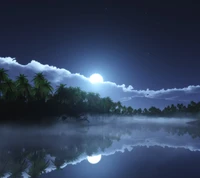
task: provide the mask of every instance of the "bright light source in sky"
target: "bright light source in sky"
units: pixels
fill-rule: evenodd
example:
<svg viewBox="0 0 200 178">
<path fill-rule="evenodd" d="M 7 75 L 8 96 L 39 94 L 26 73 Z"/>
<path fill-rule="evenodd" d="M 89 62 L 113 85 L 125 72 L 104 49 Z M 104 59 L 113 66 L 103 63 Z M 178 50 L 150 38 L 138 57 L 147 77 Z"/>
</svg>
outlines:
<svg viewBox="0 0 200 178">
<path fill-rule="evenodd" d="M 89 163 L 93 164 L 97 164 L 101 159 L 101 155 L 97 155 L 93 156 L 87 156 L 87 159 Z"/>
<path fill-rule="evenodd" d="M 92 74 L 89 79 L 91 83 L 99 83 L 103 82 L 103 78 L 100 74 L 94 73 L 96 74 Z"/>
</svg>

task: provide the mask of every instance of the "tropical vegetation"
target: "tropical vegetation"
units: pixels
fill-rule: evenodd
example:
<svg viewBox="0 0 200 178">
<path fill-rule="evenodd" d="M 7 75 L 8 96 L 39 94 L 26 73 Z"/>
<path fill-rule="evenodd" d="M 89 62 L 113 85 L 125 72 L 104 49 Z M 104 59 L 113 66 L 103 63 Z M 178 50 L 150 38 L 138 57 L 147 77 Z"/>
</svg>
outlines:
<svg viewBox="0 0 200 178">
<path fill-rule="evenodd" d="M 158 108 L 154 107 L 147 108 L 141 109 L 134 109 L 130 107 L 123 106 L 121 102 L 113 102 L 110 97 L 102 97 L 97 93 L 90 92 L 86 92 L 82 90 L 78 87 L 68 87 L 64 84 L 61 84 L 54 89 L 49 81 L 45 77 L 44 73 L 37 73 L 30 82 L 27 77 L 23 74 L 18 75 L 15 80 L 10 79 L 8 75 L 8 71 L 2 68 L 0 71 L 0 107 L 1 121 L 19 120 L 34 121 L 40 121 L 43 117 L 65 115 L 77 117 L 80 113 L 101 114 L 135 115 L 156 116 L 171 116 L 175 114 L 198 114 L 200 111 L 200 104 L 193 101 L 186 106 L 182 104 L 172 105 L 166 107 L 162 110 Z M 29 119 L 26 117 L 29 116 Z"/>
</svg>

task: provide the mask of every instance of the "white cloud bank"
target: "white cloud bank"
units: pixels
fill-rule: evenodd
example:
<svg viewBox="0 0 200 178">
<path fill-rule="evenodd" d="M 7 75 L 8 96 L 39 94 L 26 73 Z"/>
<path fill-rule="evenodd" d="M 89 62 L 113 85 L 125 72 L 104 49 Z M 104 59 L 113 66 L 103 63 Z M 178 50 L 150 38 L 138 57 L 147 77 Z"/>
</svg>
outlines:
<svg viewBox="0 0 200 178">
<path fill-rule="evenodd" d="M 98 92 L 102 96 L 109 96 L 115 101 L 119 100 L 123 102 L 135 99 L 135 98 L 158 99 L 172 101 L 181 101 L 185 102 L 189 101 L 194 98 L 196 94 L 200 93 L 200 85 L 195 85 L 197 86 L 192 85 L 182 88 L 175 88 L 167 89 L 153 90 L 149 89 L 143 90 L 135 90 L 132 85 L 126 86 L 125 84 L 119 85 L 113 82 L 107 81 L 97 84 L 91 84 L 88 78 L 78 73 L 74 73 L 74 74 L 67 70 L 63 68 L 58 68 L 54 66 L 51 66 L 47 64 L 41 64 L 40 62 L 33 60 L 29 63 L 25 65 L 18 63 L 15 58 L 7 57 L 0 57 L 0 68 L 4 68 L 10 71 L 8 73 L 11 78 L 14 78 L 21 73 L 25 74 L 30 79 L 38 72 L 43 72 L 48 80 L 51 82 L 54 87 L 61 83 L 67 84 L 67 86 L 78 86 L 82 89 L 88 91 Z"/>
</svg>

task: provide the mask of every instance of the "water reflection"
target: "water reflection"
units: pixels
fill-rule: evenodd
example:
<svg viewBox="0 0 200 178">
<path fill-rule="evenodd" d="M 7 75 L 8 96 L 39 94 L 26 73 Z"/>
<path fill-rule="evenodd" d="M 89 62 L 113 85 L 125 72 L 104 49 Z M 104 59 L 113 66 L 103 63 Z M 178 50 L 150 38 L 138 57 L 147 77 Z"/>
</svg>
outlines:
<svg viewBox="0 0 200 178">
<path fill-rule="evenodd" d="M 104 121 L 82 125 L 59 124 L 50 128 L 33 128 L 11 127 L 5 126 L 1 128 L 0 133 L 1 137 L 0 154 L 0 177 L 27 177 L 29 176 L 34 178 L 38 177 L 42 174 L 65 168 L 69 164 L 76 164 L 86 159 L 91 163 L 97 163 L 106 156 L 114 154 L 118 152 L 124 152 L 126 149 L 131 150 L 140 146 L 151 147 L 156 146 L 174 148 L 183 148 L 192 151 L 200 151 L 200 128 L 188 125 L 185 120 L 164 120 L 164 122 L 159 122 L 162 120 L 131 120 L 124 118 L 124 119 Z"/>
</svg>

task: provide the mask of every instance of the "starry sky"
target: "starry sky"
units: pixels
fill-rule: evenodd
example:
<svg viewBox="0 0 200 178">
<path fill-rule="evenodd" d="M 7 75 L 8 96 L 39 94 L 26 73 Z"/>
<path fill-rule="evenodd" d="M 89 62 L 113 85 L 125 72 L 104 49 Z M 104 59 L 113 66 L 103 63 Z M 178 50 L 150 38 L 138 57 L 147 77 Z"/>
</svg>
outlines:
<svg viewBox="0 0 200 178">
<path fill-rule="evenodd" d="M 83 77 L 87 78 L 94 73 L 100 73 L 103 77 L 105 81 L 110 81 L 111 85 L 116 87 L 121 86 L 122 92 L 113 94 L 112 99 L 122 101 L 126 105 L 130 105 L 136 108 L 141 107 L 149 107 L 153 105 L 161 108 L 172 103 L 187 103 L 191 100 L 198 101 L 200 74 L 199 65 L 200 67 L 200 25 L 199 21 L 200 15 L 200 4 L 179 2 L 139 1 L 134 1 L 131 3 L 121 3 L 113 1 L 79 1 L 45 0 L 41 1 L 35 0 L 9 0 L 5 1 L 1 1 L 0 10 L 0 40 L 1 44 L 0 51 L 0 67 L 5 67 L 5 62 L 11 59 L 15 59 L 19 66 L 25 65 L 22 72 L 27 72 L 28 69 L 24 69 L 27 65 L 32 66 L 38 61 L 37 65 L 47 64 L 57 69 L 64 68 L 72 74 L 78 73 Z M 105 95 L 109 95 L 113 92 L 114 88 L 109 89 L 107 86 L 93 87 L 96 91 Z M 6 67 L 12 70 L 10 75 L 18 74 L 23 68 L 16 68 L 16 64 L 9 62 Z M 82 87 L 84 82 L 78 80 L 71 83 Z M 129 92 L 126 90 L 135 90 Z"/>
</svg>

